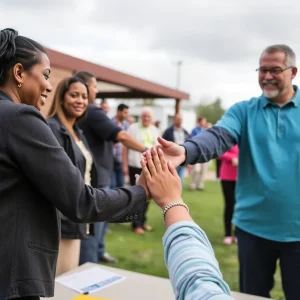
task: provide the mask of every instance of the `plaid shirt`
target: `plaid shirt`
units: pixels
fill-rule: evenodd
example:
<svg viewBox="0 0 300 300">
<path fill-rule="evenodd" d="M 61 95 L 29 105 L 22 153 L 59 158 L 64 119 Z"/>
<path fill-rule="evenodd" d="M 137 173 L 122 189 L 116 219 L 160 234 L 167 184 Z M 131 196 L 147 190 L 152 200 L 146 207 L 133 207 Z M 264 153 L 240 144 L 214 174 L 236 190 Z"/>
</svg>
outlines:
<svg viewBox="0 0 300 300">
<path fill-rule="evenodd" d="M 113 146 L 113 150 L 114 160 L 119 163 L 122 163 L 122 151 L 123 147 L 122 143 L 115 143 Z M 112 122 L 121 128 L 126 131 L 128 128 L 129 127 L 129 123 L 126 121 L 125 120 L 123 121 L 121 126 L 119 126 L 118 121 L 117 123 L 116 117 L 111 118 Z"/>
</svg>

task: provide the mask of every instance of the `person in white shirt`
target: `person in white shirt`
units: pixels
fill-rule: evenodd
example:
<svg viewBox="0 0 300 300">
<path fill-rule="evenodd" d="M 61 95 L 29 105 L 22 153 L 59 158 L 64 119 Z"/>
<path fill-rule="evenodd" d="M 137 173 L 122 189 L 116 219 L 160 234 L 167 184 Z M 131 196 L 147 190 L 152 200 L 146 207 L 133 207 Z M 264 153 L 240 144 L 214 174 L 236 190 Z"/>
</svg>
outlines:
<svg viewBox="0 0 300 300">
<path fill-rule="evenodd" d="M 174 142 L 179 145 L 184 143 L 189 136 L 188 132 L 182 127 L 183 119 L 182 114 L 178 113 L 174 116 L 173 121 L 173 125 L 166 129 L 162 136 L 166 140 Z M 185 170 L 186 166 L 178 166 L 176 169 L 178 174 L 181 179 L 182 185 L 184 184 Z"/>
<path fill-rule="evenodd" d="M 152 121 L 153 117 L 152 110 L 146 106 L 141 112 L 140 121 L 133 124 L 129 127 L 127 132 L 137 140 L 145 146 L 145 150 L 152 147 L 157 144 L 157 139 L 159 135 L 158 129 L 154 126 Z M 135 185 L 135 175 L 140 174 L 142 170 L 140 162 L 142 155 L 141 153 L 124 147 L 123 150 L 123 170 L 129 174 L 130 182 L 131 185 Z M 134 232 L 140 235 L 144 234 L 144 231 L 151 231 L 152 227 L 146 224 L 146 214 L 148 207 L 148 202 L 145 208 L 144 216 L 138 221 L 133 221 L 132 226 Z"/>
</svg>

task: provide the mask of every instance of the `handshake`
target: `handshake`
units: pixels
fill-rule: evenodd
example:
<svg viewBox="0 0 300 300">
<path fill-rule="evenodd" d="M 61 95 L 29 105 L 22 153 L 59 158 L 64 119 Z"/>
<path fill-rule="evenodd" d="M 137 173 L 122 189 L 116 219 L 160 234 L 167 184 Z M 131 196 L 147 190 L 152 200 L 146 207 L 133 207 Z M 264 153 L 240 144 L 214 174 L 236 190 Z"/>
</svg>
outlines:
<svg viewBox="0 0 300 300">
<path fill-rule="evenodd" d="M 159 145 L 155 146 L 143 153 L 143 156 L 141 161 L 142 171 L 140 176 L 136 175 L 136 184 L 142 186 L 146 191 L 148 200 L 153 199 L 156 203 L 159 206 L 163 209 L 172 202 L 177 201 L 182 201 L 181 194 L 182 190 L 181 181 L 175 168 L 185 161 L 185 148 L 172 142 L 169 142 L 161 138 L 158 138 Z"/>
</svg>

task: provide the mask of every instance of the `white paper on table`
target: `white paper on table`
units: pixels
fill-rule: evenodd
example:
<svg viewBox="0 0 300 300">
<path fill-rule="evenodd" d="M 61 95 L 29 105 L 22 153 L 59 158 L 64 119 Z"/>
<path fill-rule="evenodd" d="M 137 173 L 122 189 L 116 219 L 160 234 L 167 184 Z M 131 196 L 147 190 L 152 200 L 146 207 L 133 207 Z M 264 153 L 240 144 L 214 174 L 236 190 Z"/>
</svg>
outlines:
<svg viewBox="0 0 300 300">
<path fill-rule="evenodd" d="M 112 285 L 127 278 L 121 275 L 104 270 L 100 267 L 95 267 L 97 266 L 81 271 L 73 273 L 69 275 L 58 277 L 55 281 L 67 287 L 80 293 L 93 293 L 99 290 Z"/>
</svg>

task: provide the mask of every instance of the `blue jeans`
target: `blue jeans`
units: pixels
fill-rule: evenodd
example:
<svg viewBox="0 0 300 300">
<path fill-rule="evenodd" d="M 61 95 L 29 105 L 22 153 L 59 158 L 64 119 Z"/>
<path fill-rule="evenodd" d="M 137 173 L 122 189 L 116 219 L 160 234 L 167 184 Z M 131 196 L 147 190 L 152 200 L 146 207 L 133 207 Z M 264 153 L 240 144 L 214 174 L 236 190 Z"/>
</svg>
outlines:
<svg viewBox="0 0 300 300">
<path fill-rule="evenodd" d="M 122 169 L 115 169 L 113 170 L 112 179 L 111 188 L 123 187 L 125 179 L 124 178 L 124 174 Z"/>
<path fill-rule="evenodd" d="M 300 291 L 300 242 L 281 242 L 273 241 L 258 237 L 244 231 L 236 227 L 236 231 L 238 239 L 238 254 L 240 266 L 240 292 L 263 297 L 270 298 L 270 292 L 274 285 L 274 275 L 275 273 L 277 260 L 279 260 L 282 280 L 282 285 L 286 299 L 289 300 L 295 300 L 299 299 Z"/>
<path fill-rule="evenodd" d="M 87 239 L 81 241 L 80 257 L 79 264 L 83 264 L 87 262 L 98 263 L 100 258 L 105 252 L 105 244 L 104 239 L 106 231 L 107 226 L 107 222 L 98 222 L 93 224 L 94 230 L 94 235 L 90 235 Z M 109 189 L 109 187 L 105 186 L 107 187 L 101 187 L 104 189 Z"/>
<path fill-rule="evenodd" d="M 87 238 L 89 239 L 81 240 L 81 244 L 80 255 L 79 265 L 83 264 L 87 262 L 98 263 L 101 256 L 105 253 L 105 249 L 104 238 L 106 230 L 107 224 L 106 222 L 99 222 L 93 224 L 94 230 L 94 235 L 91 235 Z"/>
<path fill-rule="evenodd" d="M 182 185 L 183 187 L 184 182 L 185 168 L 187 167 L 183 166 L 178 166 L 176 169 L 179 177 L 180 177 Z"/>
</svg>

